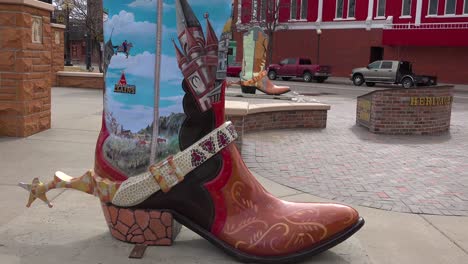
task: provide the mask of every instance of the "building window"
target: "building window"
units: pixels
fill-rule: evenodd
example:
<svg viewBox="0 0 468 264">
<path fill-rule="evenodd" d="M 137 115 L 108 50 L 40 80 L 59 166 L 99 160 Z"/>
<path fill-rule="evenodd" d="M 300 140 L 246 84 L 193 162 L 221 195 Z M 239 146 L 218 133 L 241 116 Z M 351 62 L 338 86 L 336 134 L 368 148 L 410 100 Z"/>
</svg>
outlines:
<svg viewBox="0 0 468 264">
<path fill-rule="evenodd" d="M 355 4 L 356 0 L 348 0 L 348 18 L 354 18 L 355 16 Z"/>
<path fill-rule="evenodd" d="M 336 2 L 336 17 L 337 19 L 348 18 L 354 19 L 355 15 L 356 0 L 338 0 Z M 345 13 L 344 7 L 345 1 L 347 1 L 347 13 Z"/>
<path fill-rule="evenodd" d="M 463 14 L 468 14 L 468 0 L 465 0 L 464 3 L 464 9 Z"/>
<path fill-rule="evenodd" d="M 446 0 L 445 13 L 447 15 L 454 15 L 456 10 L 456 0 Z"/>
<path fill-rule="evenodd" d="M 290 18 L 293 20 L 297 19 L 297 0 L 291 0 L 291 6 L 290 10 L 291 10 Z"/>
<path fill-rule="evenodd" d="M 429 5 L 428 15 L 437 15 L 438 13 L 438 7 L 439 1 L 437 0 L 430 0 Z"/>
<path fill-rule="evenodd" d="M 336 18 L 343 18 L 343 10 L 344 0 L 337 0 L 336 13 Z"/>
<path fill-rule="evenodd" d="M 379 0 L 378 2 L 377 13 L 377 17 L 385 17 L 386 4 L 386 0 Z"/>
<path fill-rule="evenodd" d="M 267 9 L 267 0 L 261 0 L 260 17 L 260 19 L 261 21 L 265 21 L 266 17 Z"/>
<path fill-rule="evenodd" d="M 402 7 L 402 16 L 411 16 L 411 0 L 403 0 Z"/>
<path fill-rule="evenodd" d="M 301 19 L 307 19 L 308 9 L 308 1 L 310 0 L 301 0 Z"/>
<path fill-rule="evenodd" d="M 308 0 L 301 0 L 300 2 L 297 0 L 291 0 L 290 12 L 290 19 L 292 20 L 303 19 L 307 19 L 308 10 Z M 299 12 L 299 16 L 298 18 L 298 14 Z"/>
</svg>

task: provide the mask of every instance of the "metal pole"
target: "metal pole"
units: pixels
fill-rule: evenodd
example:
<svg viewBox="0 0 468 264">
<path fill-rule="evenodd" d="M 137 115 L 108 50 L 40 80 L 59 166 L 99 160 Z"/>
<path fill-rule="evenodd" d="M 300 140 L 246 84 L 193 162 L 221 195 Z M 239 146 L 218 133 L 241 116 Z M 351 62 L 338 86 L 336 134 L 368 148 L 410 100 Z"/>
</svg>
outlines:
<svg viewBox="0 0 468 264">
<path fill-rule="evenodd" d="M 69 8 L 67 5 L 66 10 L 66 20 L 65 43 L 65 47 L 66 57 L 65 66 L 73 66 L 71 62 L 70 53 L 70 40 L 69 36 L 70 34 L 69 15 Z"/>
<path fill-rule="evenodd" d="M 321 34 L 316 35 L 318 36 L 317 39 L 317 64 L 320 64 L 320 40 Z"/>
<path fill-rule="evenodd" d="M 85 34 L 86 42 L 86 68 L 89 72 L 91 69 L 91 47 L 90 34 Z"/>
<path fill-rule="evenodd" d="M 156 158 L 157 146 L 158 143 L 157 140 L 159 136 L 159 110 L 160 88 L 160 77 L 161 57 L 162 39 L 163 7 L 163 0 L 158 0 L 157 9 L 157 20 L 156 53 L 155 70 L 154 93 L 154 116 L 153 123 L 152 140 L 150 158 L 150 164 L 154 163 Z"/>
</svg>

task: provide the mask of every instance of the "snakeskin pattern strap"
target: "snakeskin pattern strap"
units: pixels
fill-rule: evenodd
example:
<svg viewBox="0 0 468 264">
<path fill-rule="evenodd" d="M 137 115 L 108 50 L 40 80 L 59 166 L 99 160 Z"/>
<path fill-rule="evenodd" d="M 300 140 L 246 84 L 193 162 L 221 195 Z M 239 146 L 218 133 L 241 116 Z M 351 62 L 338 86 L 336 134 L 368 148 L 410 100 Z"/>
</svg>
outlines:
<svg viewBox="0 0 468 264">
<path fill-rule="evenodd" d="M 228 122 L 214 130 L 185 150 L 176 154 L 157 164 L 151 166 L 148 172 L 129 178 L 120 186 L 112 200 L 113 205 L 125 207 L 137 205 L 145 200 L 153 194 L 160 190 L 166 193 L 173 187 L 182 181 L 186 175 L 202 164 L 234 141 L 238 136 L 232 123 Z"/>
</svg>

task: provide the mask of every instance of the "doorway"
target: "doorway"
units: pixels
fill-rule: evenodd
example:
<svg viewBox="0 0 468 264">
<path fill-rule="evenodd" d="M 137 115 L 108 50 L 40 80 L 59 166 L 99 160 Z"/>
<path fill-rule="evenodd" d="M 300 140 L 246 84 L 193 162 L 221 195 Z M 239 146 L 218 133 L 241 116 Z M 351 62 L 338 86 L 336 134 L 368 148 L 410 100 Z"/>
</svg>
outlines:
<svg viewBox="0 0 468 264">
<path fill-rule="evenodd" d="M 371 47 L 369 63 L 371 63 L 375 61 L 382 60 L 383 60 L 384 50 L 384 48 L 382 47 Z"/>
</svg>

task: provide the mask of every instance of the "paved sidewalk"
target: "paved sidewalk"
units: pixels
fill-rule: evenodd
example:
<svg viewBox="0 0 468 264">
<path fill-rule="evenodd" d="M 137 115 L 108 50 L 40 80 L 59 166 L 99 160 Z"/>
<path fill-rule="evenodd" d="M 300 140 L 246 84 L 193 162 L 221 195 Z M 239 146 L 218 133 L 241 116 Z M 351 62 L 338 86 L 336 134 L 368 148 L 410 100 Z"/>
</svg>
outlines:
<svg viewBox="0 0 468 264">
<path fill-rule="evenodd" d="M 95 144 L 101 123 L 102 93 L 94 90 L 54 88 L 52 94 L 53 108 L 53 117 L 52 129 L 24 139 L 0 138 L 0 209 L 0 264 L 34 263 L 39 264 L 85 263 L 106 264 L 133 263 L 141 264 L 152 263 L 237 263 L 210 244 L 189 230 L 184 228 L 175 245 L 171 247 L 149 247 L 143 260 L 131 260 L 127 258 L 133 246 L 117 241 L 110 236 L 97 198 L 70 190 L 53 192 L 49 195 L 55 206 L 51 210 L 41 203 L 34 203 L 31 209 L 24 208 L 28 194 L 15 185 L 20 181 L 29 181 L 36 176 L 44 180 L 51 179 L 55 170 L 62 170 L 72 175 L 80 175 L 93 166 Z M 356 206 L 361 215 L 366 219 L 366 225 L 357 234 L 338 246 L 303 263 L 310 263 L 409 264 L 465 264 L 468 257 L 468 217 L 462 217 L 407 214 Z M 264 177 L 257 175 L 262 184 L 275 195 L 291 201 L 317 202 L 326 200 L 295 189 L 286 187 Z M 285 130 L 283 136 L 291 133 Z"/>
<path fill-rule="evenodd" d="M 467 111 L 453 111 L 451 132 L 440 136 L 392 136 L 371 134 L 365 129 L 355 125 L 355 100 L 322 95 L 321 102 L 331 104 L 332 108 L 328 115 L 327 128 L 322 130 L 277 130 L 244 135 L 243 157 L 248 162 L 248 166 L 261 175 L 285 185 L 317 196 L 351 204 L 386 210 L 409 213 L 439 215 L 455 215 L 468 216 L 468 128 Z"/>
</svg>

